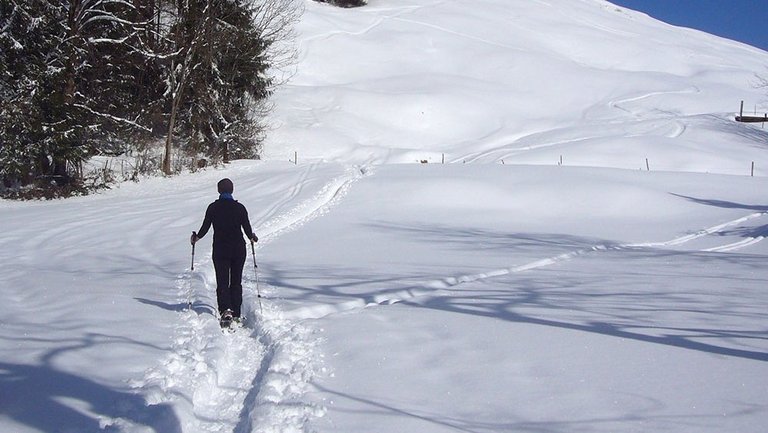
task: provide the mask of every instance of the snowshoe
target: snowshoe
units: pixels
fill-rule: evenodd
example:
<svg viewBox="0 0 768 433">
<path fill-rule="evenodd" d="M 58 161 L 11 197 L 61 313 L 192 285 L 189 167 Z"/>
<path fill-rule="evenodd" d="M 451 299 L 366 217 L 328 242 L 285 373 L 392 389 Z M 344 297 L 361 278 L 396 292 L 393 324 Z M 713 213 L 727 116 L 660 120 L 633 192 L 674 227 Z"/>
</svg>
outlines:
<svg viewBox="0 0 768 433">
<path fill-rule="evenodd" d="M 233 314 L 231 310 L 226 310 L 222 315 L 220 319 L 220 325 L 222 329 L 228 329 L 231 327 L 233 320 Z"/>
</svg>

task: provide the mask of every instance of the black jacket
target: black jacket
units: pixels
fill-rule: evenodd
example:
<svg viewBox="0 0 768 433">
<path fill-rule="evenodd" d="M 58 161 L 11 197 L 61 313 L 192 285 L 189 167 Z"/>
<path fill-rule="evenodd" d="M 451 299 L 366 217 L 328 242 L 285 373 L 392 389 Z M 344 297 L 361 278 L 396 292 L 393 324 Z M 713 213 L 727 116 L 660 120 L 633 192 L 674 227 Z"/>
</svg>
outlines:
<svg viewBox="0 0 768 433">
<path fill-rule="evenodd" d="M 208 206 L 202 225 L 197 233 L 197 238 L 203 238 L 213 224 L 214 229 L 213 242 L 213 258 L 246 257 L 246 244 L 242 234 L 244 231 L 248 239 L 255 239 L 246 209 L 242 204 L 234 200 L 218 199 Z"/>
</svg>

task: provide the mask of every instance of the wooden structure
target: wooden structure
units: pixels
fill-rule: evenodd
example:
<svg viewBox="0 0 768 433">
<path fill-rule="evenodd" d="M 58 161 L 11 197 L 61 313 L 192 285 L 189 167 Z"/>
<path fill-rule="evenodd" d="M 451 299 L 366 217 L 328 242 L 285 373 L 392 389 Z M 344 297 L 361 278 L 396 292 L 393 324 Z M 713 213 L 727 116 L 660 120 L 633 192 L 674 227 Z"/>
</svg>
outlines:
<svg viewBox="0 0 768 433">
<path fill-rule="evenodd" d="M 759 123 L 768 122 L 768 114 L 764 115 L 766 116 L 736 116 L 735 120 L 739 122 L 750 123 Z"/>
<path fill-rule="evenodd" d="M 739 115 L 735 117 L 736 122 L 751 123 L 761 123 L 768 122 L 768 112 L 763 116 L 744 116 L 743 111 L 744 101 L 741 101 L 741 106 Z"/>
</svg>

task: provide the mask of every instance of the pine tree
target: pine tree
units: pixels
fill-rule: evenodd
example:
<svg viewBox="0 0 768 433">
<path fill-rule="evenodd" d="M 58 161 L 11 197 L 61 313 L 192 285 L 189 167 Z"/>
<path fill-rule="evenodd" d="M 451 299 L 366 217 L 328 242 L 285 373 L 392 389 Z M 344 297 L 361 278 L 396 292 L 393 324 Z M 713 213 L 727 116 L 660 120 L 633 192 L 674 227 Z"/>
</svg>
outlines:
<svg viewBox="0 0 768 433">
<path fill-rule="evenodd" d="M 4 183 L 28 183 L 52 164 L 48 150 L 50 143 L 46 139 L 49 131 L 43 122 L 46 115 L 41 108 L 45 99 L 49 97 L 45 92 L 50 82 L 58 76 L 58 69 L 48 66 L 45 55 L 54 50 L 53 34 L 63 29 L 56 25 L 62 21 L 61 10 L 50 6 L 46 1 L 32 0 L 22 3 L 12 0 L 0 0 L 0 93 L 3 103 L 0 111 L 0 170 Z"/>
<path fill-rule="evenodd" d="M 287 37 L 301 9 L 299 0 L 0 0 L 0 174 L 5 184 L 53 183 L 66 184 L 82 172 L 81 163 L 95 153 L 118 152 L 154 137 L 167 136 L 164 171 L 170 174 L 170 150 L 175 132 L 182 136 L 188 150 L 225 160 L 257 156 L 261 130 L 258 107 L 263 106 L 274 84 L 267 71 L 272 64 L 283 65 L 290 57 L 290 50 L 274 49 L 275 43 Z"/>
<path fill-rule="evenodd" d="M 104 147 L 123 141 L 126 133 L 150 133 L 150 128 L 142 125 L 134 114 L 134 96 L 141 83 L 136 83 L 135 76 L 139 70 L 145 71 L 143 42 L 140 38 L 146 23 L 138 10 L 130 3 L 120 0 L 73 0 L 66 2 L 46 0 L 0 0 L 0 49 L 4 69 L 0 71 L 0 87 L 4 102 L 0 117 L 0 130 L 2 173 L 5 183 L 29 183 L 34 180 L 67 184 L 77 172 L 83 160 Z"/>
</svg>

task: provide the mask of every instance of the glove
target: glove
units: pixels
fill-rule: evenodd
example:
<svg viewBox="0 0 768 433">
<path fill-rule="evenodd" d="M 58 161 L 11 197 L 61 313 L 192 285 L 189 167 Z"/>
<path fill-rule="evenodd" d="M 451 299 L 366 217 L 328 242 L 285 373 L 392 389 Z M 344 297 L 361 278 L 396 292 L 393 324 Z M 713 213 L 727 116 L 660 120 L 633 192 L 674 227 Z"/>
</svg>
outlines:
<svg viewBox="0 0 768 433">
<path fill-rule="evenodd" d="M 252 238 L 250 239 L 252 243 L 254 243 L 258 242 L 258 237 L 254 234 Z"/>
<path fill-rule="evenodd" d="M 193 245 L 197 242 L 199 238 L 198 239 L 197 234 L 196 232 L 192 232 L 190 239 L 191 244 Z"/>
</svg>

